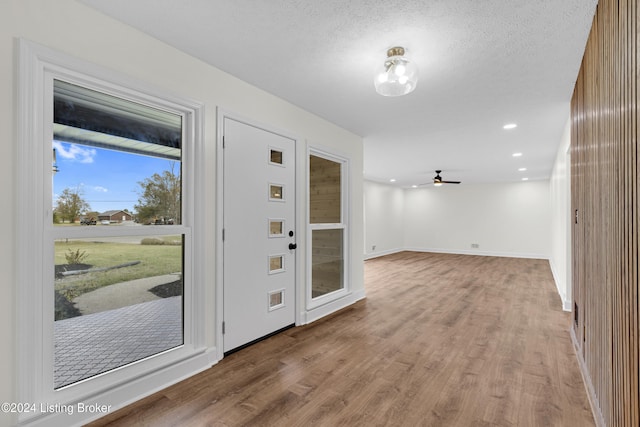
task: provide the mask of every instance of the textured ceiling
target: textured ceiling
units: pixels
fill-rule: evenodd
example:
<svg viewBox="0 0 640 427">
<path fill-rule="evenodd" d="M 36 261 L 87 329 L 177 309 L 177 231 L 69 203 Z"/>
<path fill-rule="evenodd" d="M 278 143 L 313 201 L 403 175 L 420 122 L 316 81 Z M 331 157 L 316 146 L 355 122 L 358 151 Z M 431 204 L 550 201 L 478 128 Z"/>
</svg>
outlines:
<svg viewBox="0 0 640 427">
<path fill-rule="evenodd" d="M 435 169 L 443 169 L 443 179 L 461 179 L 465 183 L 519 181 L 524 175 L 532 180 L 548 179 L 569 112 L 569 104 L 597 0 L 278 0 L 82 0 L 84 3 L 357 134 L 364 138 L 365 178 L 386 182 L 395 178 L 396 185 L 407 186 L 431 181 Z M 406 47 L 408 57 L 416 62 L 421 73 L 416 91 L 404 97 L 386 98 L 376 94 L 373 85 L 373 69 L 385 58 L 387 48 L 398 45 Z M 518 128 L 505 132 L 503 124 L 517 122 Z M 523 152 L 523 157 L 513 158 L 512 152 Z M 527 167 L 527 172 L 517 172 L 519 167 Z"/>
</svg>

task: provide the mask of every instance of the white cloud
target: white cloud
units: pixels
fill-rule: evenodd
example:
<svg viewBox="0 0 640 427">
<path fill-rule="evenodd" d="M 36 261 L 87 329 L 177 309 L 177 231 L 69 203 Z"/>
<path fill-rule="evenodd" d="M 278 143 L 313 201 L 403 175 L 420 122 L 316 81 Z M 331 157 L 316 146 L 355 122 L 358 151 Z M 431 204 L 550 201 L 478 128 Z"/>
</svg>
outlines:
<svg viewBox="0 0 640 427">
<path fill-rule="evenodd" d="M 64 159 L 73 161 L 77 161 L 81 163 L 93 163 L 95 157 L 97 153 L 96 149 L 90 148 L 83 148 L 78 145 L 74 144 L 68 144 L 62 143 L 58 141 L 53 141 L 53 146 L 56 150 L 57 156 Z"/>
<path fill-rule="evenodd" d="M 100 186 L 97 186 L 93 187 L 93 190 L 99 192 L 104 192 L 104 193 L 108 192 L 108 189 L 104 187 Z"/>
</svg>

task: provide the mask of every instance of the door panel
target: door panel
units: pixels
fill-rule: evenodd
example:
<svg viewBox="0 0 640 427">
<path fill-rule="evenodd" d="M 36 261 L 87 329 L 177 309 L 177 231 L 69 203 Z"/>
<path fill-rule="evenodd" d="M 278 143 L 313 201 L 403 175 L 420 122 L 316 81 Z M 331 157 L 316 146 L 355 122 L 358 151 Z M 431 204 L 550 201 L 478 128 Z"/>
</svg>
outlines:
<svg viewBox="0 0 640 427">
<path fill-rule="evenodd" d="M 296 242 L 295 227 L 295 141 L 256 127 L 225 118 L 224 123 L 224 273 L 224 314 L 225 330 L 223 347 L 226 352 L 295 323 L 295 249 L 289 249 L 289 245 Z"/>
</svg>

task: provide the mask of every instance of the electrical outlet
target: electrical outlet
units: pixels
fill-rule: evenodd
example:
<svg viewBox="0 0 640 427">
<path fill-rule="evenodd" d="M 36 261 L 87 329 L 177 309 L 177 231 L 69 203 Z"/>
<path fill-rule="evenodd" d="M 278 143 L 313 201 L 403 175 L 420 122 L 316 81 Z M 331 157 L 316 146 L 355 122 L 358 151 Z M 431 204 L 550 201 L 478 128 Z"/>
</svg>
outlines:
<svg viewBox="0 0 640 427">
<path fill-rule="evenodd" d="M 472 243 L 471 246 L 471 248 L 479 248 L 480 245 L 477 243 Z"/>
<path fill-rule="evenodd" d="M 372 245 L 372 251 L 375 251 L 376 249 L 376 245 Z"/>
</svg>

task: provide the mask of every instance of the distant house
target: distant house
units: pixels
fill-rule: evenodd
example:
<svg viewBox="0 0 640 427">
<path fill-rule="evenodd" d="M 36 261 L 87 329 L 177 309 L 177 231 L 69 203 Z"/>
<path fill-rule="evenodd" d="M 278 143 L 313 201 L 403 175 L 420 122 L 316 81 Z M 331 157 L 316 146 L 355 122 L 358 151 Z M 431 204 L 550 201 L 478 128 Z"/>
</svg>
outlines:
<svg viewBox="0 0 640 427">
<path fill-rule="evenodd" d="M 132 215 L 126 211 L 118 210 L 110 210 L 102 213 L 97 216 L 100 221 L 108 220 L 109 222 L 113 222 L 118 223 L 126 221 L 132 221 L 133 219 Z"/>
</svg>

